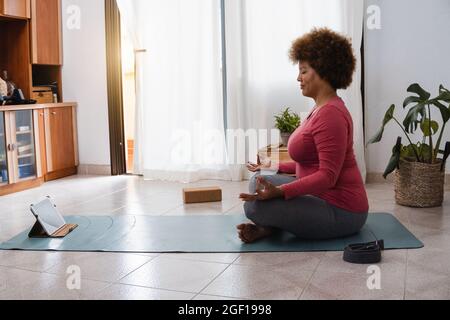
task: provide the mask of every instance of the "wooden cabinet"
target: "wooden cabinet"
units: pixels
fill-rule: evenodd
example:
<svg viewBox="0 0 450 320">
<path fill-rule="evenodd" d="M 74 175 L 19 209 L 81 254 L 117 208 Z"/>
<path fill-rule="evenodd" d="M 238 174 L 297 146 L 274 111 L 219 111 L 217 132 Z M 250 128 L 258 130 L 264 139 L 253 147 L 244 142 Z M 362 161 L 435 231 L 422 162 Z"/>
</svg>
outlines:
<svg viewBox="0 0 450 320">
<path fill-rule="evenodd" d="M 30 0 L 0 0 L 0 15 L 8 16 L 12 17 L 28 19 L 30 18 Z"/>
<path fill-rule="evenodd" d="M 46 147 L 46 152 L 47 172 L 45 176 L 47 181 L 62 177 L 68 175 L 76 173 L 77 159 L 75 145 L 76 141 L 74 131 L 75 108 L 70 106 L 65 107 L 55 108 L 49 108 L 45 110 L 45 125 Z"/>
<path fill-rule="evenodd" d="M 75 114 L 76 103 L 43 103 L 44 104 L 13 106 L 0 106 L 0 195 L 16 192 L 38 186 L 45 181 L 56 179 L 77 173 L 78 159 Z M 5 49 L 0 49 L 0 71 L 7 70 L 9 78 L 21 89 L 26 99 L 30 99 L 37 87 L 57 90 L 59 102 L 63 102 L 62 87 L 62 55 L 61 0 L 0 0 L 0 38 Z"/>
<path fill-rule="evenodd" d="M 31 31 L 32 53 L 32 64 L 47 65 L 62 65 L 61 32 L 61 0 L 31 0 Z"/>
<path fill-rule="evenodd" d="M 25 106 L 16 106 L 0 107 L 0 195 L 12 193 L 41 185 L 44 181 L 48 181 L 72 175 L 77 173 L 78 160 L 76 126 L 76 103 L 66 103 L 64 104 L 52 104 Z"/>
</svg>

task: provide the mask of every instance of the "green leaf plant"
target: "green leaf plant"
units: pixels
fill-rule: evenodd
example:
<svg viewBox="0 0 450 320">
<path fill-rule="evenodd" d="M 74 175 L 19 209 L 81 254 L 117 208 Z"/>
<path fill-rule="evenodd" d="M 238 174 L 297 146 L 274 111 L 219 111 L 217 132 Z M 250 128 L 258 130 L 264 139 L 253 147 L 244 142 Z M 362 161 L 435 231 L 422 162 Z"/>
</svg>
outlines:
<svg viewBox="0 0 450 320">
<path fill-rule="evenodd" d="M 280 130 L 281 133 L 292 133 L 299 127 L 301 123 L 301 119 L 299 115 L 293 112 L 290 112 L 290 108 L 286 108 L 283 112 L 276 116 L 275 115 L 276 125 L 275 123 L 276 128 Z"/>
<path fill-rule="evenodd" d="M 408 161 L 414 161 L 433 164 L 437 162 L 439 154 L 445 153 L 440 147 L 446 125 L 450 118 L 450 91 L 442 85 L 439 88 L 439 95 L 431 99 L 431 94 L 423 89 L 419 84 L 415 83 L 408 87 L 407 92 L 413 94 L 405 99 L 403 105 L 403 109 L 410 108 L 402 123 L 395 117 L 395 105 L 390 106 L 385 115 L 381 127 L 373 137 L 368 141 L 367 145 L 381 142 L 386 126 L 392 121 L 396 122 L 403 132 L 409 143 L 406 147 L 401 144 L 401 138 L 399 137 L 396 144 L 393 149 L 393 154 L 383 175 L 384 179 L 398 167 L 400 159 L 404 159 Z M 442 126 L 439 133 L 440 126 L 436 119 L 432 119 L 431 107 L 435 107 L 439 109 L 442 119 Z M 420 128 L 423 135 L 421 142 L 413 143 L 410 136 Z M 437 141 L 433 138 L 438 134 Z"/>
</svg>

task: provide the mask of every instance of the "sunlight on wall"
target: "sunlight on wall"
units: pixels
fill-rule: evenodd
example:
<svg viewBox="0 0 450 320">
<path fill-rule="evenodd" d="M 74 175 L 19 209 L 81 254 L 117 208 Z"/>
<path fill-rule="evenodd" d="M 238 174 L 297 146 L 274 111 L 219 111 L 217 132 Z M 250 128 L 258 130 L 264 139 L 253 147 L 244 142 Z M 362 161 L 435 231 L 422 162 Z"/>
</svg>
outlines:
<svg viewBox="0 0 450 320">
<path fill-rule="evenodd" d="M 123 86 L 124 119 L 125 131 L 125 138 L 127 142 L 127 171 L 132 172 L 133 162 L 134 139 L 135 107 L 135 71 L 134 50 L 132 42 L 124 26 L 122 26 L 122 64 Z"/>
</svg>

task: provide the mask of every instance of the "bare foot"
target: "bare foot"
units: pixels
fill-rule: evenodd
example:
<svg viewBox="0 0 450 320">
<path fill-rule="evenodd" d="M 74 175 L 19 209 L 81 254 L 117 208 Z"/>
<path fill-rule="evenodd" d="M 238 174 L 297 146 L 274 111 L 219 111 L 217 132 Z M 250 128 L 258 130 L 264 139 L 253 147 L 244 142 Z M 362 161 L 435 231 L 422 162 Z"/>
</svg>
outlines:
<svg viewBox="0 0 450 320">
<path fill-rule="evenodd" d="M 239 238 L 245 243 L 251 243 L 268 236 L 272 234 L 274 229 L 258 226 L 254 224 L 249 223 L 247 224 L 241 224 L 237 226 Z"/>
</svg>

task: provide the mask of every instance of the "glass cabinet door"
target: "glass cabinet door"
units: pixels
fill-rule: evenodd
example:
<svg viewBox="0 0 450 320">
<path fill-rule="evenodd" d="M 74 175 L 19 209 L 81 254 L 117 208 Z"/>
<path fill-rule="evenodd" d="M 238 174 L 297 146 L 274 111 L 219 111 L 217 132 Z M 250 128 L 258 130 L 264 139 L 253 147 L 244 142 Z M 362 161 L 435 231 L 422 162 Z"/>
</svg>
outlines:
<svg viewBox="0 0 450 320">
<path fill-rule="evenodd" d="M 0 112 L 0 185 L 7 184 L 9 181 L 8 175 L 7 154 L 6 146 L 5 125 L 5 119 L 4 112 Z"/>
<path fill-rule="evenodd" d="M 34 139 L 33 118 L 33 114 L 32 110 L 15 111 L 15 136 L 16 144 L 15 148 L 17 151 L 17 178 L 20 180 L 36 178 L 36 160 Z"/>
</svg>

